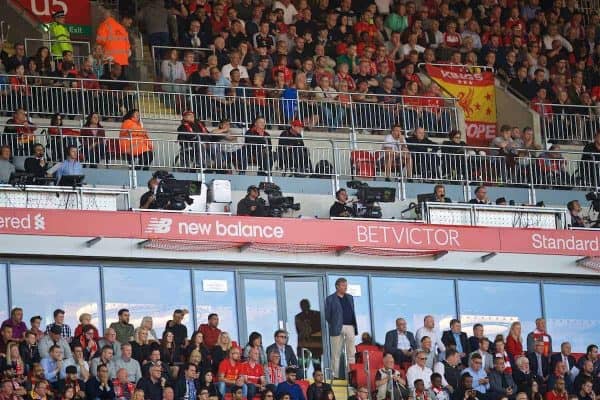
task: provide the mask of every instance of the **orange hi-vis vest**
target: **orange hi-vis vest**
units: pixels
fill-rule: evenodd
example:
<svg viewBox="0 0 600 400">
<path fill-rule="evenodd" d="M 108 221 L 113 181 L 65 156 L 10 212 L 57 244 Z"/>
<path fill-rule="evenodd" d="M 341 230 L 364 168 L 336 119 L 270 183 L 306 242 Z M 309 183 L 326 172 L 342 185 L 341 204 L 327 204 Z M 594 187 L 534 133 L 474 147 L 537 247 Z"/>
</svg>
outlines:
<svg viewBox="0 0 600 400">
<path fill-rule="evenodd" d="M 152 142 L 149 137 L 147 131 L 143 128 L 142 124 L 131 119 L 128 119 L 123 122 L 121 127 L 119 143 L 120 154 L 129 154 L 133 156 L 138 156 L 146 152 L 152 152 L 153 148 Z"/>
<path fill-rule="evenodd" d="M 131 48 L 130 45 L 128 32 L 125 27 L 112 17 L 107 17 L 99 26 L 97 32 L 96 42 L 104 48 L 104 56 L 112 58 L 113 61 L 123 66 L 127 66 Z"/>
</svg>

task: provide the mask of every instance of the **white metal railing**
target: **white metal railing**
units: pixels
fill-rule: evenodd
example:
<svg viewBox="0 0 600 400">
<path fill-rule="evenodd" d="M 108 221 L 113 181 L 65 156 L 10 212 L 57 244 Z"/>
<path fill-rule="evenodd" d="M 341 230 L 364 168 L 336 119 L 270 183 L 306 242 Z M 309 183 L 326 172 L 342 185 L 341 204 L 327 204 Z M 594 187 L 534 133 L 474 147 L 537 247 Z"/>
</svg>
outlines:
<svg viewBox="0 0 600 400">
<path fill-rule="evenodd" d="M 28 130 L 22 127 L 1 125 L 0 143 L 10 145 L 15 156 L 23 158 L 31 153 L 34 142 L 45 146 L 49 162 L 63 161 L 68 146 L 76 146 L 79 150 L 81 162 L 86 166 L 105 165 L 110 168 L 145 169 L 149 168 L 193 172 L 202 175 L 209 172 L 245 174 L 252 171 L 268 177 L 290 175 L 302 177 L 328 178 L 336 181 L 336 188 L 340 179 L 387 179 L 399 185 L 399 195 L 402 199 L 404 186 L 407 182 L 432 182 L 462 184 L 478 183 L 524 187 L 531 190 L 531 202 L 535 203 L 535 188 L 581 189 L 598 191 L 600 187 L 600 159 L 583 159 L 583 152 L 549 152 L 516 156 L 490 155 L 488 148 L 465 148 L 453 146 L 408 144 L 407 148 L 397 152 L 389 150 L 372 150 L 374 146 L 382 147 L 382 143 L 304 138 L 304 146 L 288 145 L 279 138 L 244 135 L 217 136 L 212 134 L 178 136 L 179 132 L 151 131 L 148 139 L 137 139 L 131 132 L 123 133 L 118 129 L 104 129 L 104 136 L 91 136 L 85 128 L 78 128 L 75 132 L 46 126 Z M 150 149 L 145 155 L 132 150 L 141 141 Z"/>
<path fill-rule="evenodd" d="M 592 141 L 595 134 L 600 131 L 600 106 L 585 106 L 573 105 L 545 104 L 539 106 L 541 127 L 543 136 L 547 141 L 574 142 L 587 142 Z M 546 112 L 545 107 L 552 107 L 552 113 Z"/>
<path fill-rule="evenodd" d="M 266 88 L 209 86 L 169 83 L 126 81 L 104 81 L 85 79 L 21 76 L 16 84 L 0 85 L 0 112 L 10 113 L 20 106 L 32 113 L 45 114 L 58 113 L 80 119 L 92 111 L 98 112 L 105 118 L 119 118 L 127 109 L 138 108 L 144 119 L 157 120 L 178 120 L 185 109 L 192 109 L 199 119 L 210 122 L 217 122 L 227 117 L 236 126 L 248 127 L 257 116 L 263 116 L 269 126 L 284 127 L 294 118 L 301 118 L 309 128 L 348 131 L 352 133 L 363 131 L 388 131 L 393 124 L 399 124 L 407 131 L 421 125 L 430 136 L 447 136 L 450 130 L 459 127 L 456 99 L 443 98 L 412 97 L 396 95 L 369 95 L 368 100 L 353 101 L 354 93 L 331 93 L 332 99 L 325 101 L 315 97 L 315 91 L 300 91 Z M 10 81 L 11 75 L 0 75 L 6 81 Z M 429 105 L 428 100 L 434 100 L 438 106 Z"/>
</svg>

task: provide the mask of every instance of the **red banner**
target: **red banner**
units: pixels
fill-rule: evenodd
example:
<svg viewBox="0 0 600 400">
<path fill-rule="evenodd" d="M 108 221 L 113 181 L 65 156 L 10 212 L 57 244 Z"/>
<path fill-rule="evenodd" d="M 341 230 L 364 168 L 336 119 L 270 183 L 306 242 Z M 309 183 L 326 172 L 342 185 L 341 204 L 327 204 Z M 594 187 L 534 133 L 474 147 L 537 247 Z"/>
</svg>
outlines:
<svg viewBox="0 0 600 400">
<path fill-rule="evenodd" d="M 119 212 L 25 209 L 0 208 L 0 234 L 12 234 L 81 237 L 96 237 L 155 239 L 301 245 L 319 245 L 335 247 L 371 247 L 410 250 L 437 250 L 595 256 L 600 255 L 600 231 L 549 230 L 425 225 L 399 222 L 261 218 L 148 212 Z"/>
<path fill-rule="evenodd" d="M 89 34 L 89 27 L 91 23 L 90 4 L 89 0 L 15 0 L 41 23 L 48 23 L 52 22 L 52 11 L 57 8 L 61 8 L 66 12 L 65 22 L 69 27 L 72 34 L 76 35 Z"/>
<path fill-rule="evenodd" d="M 426 64 L 427 71 L 432 79 L 450 94 L 458 99 L 458 103 L 464 112 L 466 127 L 467 144 L 486 147 L 496 137 L 496 110 L 494 73 L 488 71 L 482 72 L 473 72 L 462 66 L 434 66 Z"/>
</svg>

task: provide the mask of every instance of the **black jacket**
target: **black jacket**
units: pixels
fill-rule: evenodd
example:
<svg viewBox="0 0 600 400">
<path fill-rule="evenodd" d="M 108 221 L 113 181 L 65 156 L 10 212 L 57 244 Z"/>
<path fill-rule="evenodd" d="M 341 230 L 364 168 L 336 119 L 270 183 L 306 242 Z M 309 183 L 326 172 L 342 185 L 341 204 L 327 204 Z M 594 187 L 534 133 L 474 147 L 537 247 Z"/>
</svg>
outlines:
<svg viewBox="0 0 600 400">
<path fill-rule="evenodd" d="M 41 359 L 38 348 L 37 344 L 30 346 L 26 343 L 22 342 L 19 347 L 19 351 L 25 365 L 26 365 L 31 369 L 34 363 L 39 363 Z"/>
<path fill-rule="evenodd" d="M 250 199 L 248 196 L 243 197 L 238 203 L 237 208 L 237 216 L 249 216 L 262 217 L 266 216 L 266 211 L 264 205 L 264 203 L 260 197 L 255 200 Z M 251 208 L 253 207 L 257 207 L 253 210 Z"/>
<path fill-rule="evenodd" d="M 32 174 L 36 177 L 46 177 L 46 172 L 48 168 L 48 162 L 43 166 L 40 165 L 40 160 L 34 157 L 30 157 L 25 160 L 25 164 L 24 164 L 26 172 Z"/>
<path fill-rule="evenodd" d="M 451 346 L 456 347 L 456 343 L 454 340 L 454 336 L 451 331 L 445 331 L 442 335 L 442 342 L 446 347 Z M 463 353 L 468 354 L 472 351 L 469 347 L 469 342 L 467 339 L 467 334 L 461 331 L 460 336 L 460 342 L 463 349 Z M 451 203 L 450 198 L 445 203 Z"/>
<path fill-rule="evenodd" d="M 308 387 L 307 394 L 307 400 L 321 400 L 325 397 L 322 395 L 326 393 L 330 390 L 332 390 L 331 384 L 324 383 L 319 387 L 314 383 L 313 383 Z"/>
<path fill-rule="evenodd" d="M 101 389 L 99 380 L 96 377 L 92 377 L 86 384 L 86 398 L 92 400 L 98 399 L 103 400 L 111 400 L 115 399 L 115 394 L 112 382 L 109 379 L 108 385 L 108 389 Z M 161 400 L 160 398 L 156 400 Z"/>
<path fill-rule="evenodd" d="M 295 366 L 299 366 L 297 358 L 294 352 L 292 347 L 288 345 L 285 345 L 285 355 L 288 367 Z M 274 343 L 269 346 L 268 346 L 266 350 L 266 354 L 269 354 L 273 351 L 279 352 L 277 345 Z"/>
<path fill-rule="evenodd" d="M 552 354 L 550 357 L 550 367 L 549 371 L 554 371 L 557 363 L 563 361 L 562 354 L 560 353 L 555 353 L 557 354 Z M 567 355 L 568 365 L 566 365 L 568 371 L 570 372 L 573 367 L 576 366 L 576 362 L 575 358 L 571 355 L 569 355 L 568 357 Z"/>
<path fill-rule="evenodd" d="M 536 356 L 535 352 L 531 352 L 527 354 L 527 358 L 529 359 L 530 366 L 530 370 L 534 372 L 537 376 L 538 372 L 538 359 Z M 543 374 L 544 377 L 547 377 L 549 374 L 549 363 L 548 358 L 541 355 L 540 359 L 542 364 L 541 367 Z"/>
<path fill-rule="evenodd" d="M 330 209 L 329 213 L 330 217 L 354 217 L 356 216 L 353 208 L 341 203 L 342 202 L 336 201 L 335 201 L 333 205 L 330 208 Z"/>
<path fill-rule="evenodd" d="M 186 382 L 185 377 L 182 377 L 177 380 L 174 384 L 173 388 L 174 390 L 175 400 L 183 400 L 187 393 L 187 386 Z M 196 388 L 196 393 L 199 394 L 200 392 L 200 388 L 201 386 L 198 381 L 194 380 L 193 382 Z"/>
<path fill-rule="evenodd" d="M 143 390 L 145 395 L 145 399 L 150 400 L 162 400 L 162 394 L 163 390 L 160 381 L 157 381 L 155 384 L 150 378 L 144 377 L 139 380 L 136 387 Z"/>
</svg>

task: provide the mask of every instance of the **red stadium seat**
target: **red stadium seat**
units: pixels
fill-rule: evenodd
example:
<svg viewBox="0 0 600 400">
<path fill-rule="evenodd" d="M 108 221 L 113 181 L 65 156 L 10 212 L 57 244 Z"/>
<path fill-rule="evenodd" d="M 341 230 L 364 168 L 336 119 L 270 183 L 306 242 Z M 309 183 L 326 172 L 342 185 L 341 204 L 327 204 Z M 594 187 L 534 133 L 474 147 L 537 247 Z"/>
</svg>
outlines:
<svg viewBox="0 0 600 400">
<path fill-rule="evenodd" d="M 352 172 L 354 176 L 361 177 L 375 177 L 376 160 L 375 156 L 372 152 L 363 150 L 353 150 L 350 155 L 351 159 Z"/>
</svg>

